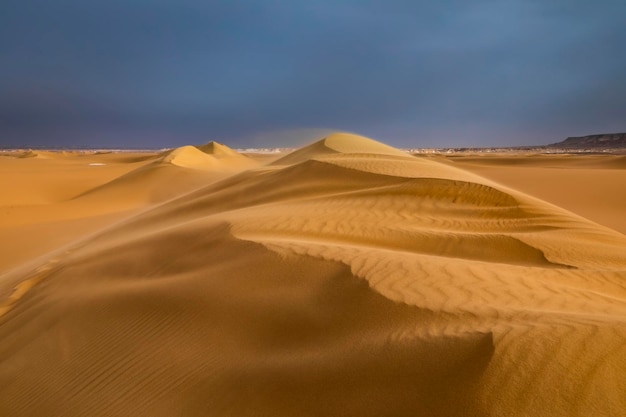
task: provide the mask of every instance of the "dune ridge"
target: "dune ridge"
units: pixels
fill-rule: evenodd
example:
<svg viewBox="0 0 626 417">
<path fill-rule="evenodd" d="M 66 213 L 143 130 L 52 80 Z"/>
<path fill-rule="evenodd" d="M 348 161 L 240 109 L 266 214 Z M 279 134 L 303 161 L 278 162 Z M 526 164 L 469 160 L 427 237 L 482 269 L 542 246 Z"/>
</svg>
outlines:
<svg viewBox="0 0 626 417">
<path fill-rule="evenodd" d="M 9 300 L 0 319 L 0 357 L 6 366 L 0 366 L 0 413 L 24 416 L 36 410 L 48 415 L 232 415 L 563 416 L 618 415 L 626 408 L 624 377 L 626 363 L 626 237 L 565 210 L 456 167 L 425 158 L 416 158 L 367 138 L 338 132 L 269 164 L 249 169 L 163 202 L 100 233 L 89 236 L 47 259 L 0 277 L 0 292 Z M 20 283 L 30 283 L 18 295 L 10 296 Z"/>
</svg>

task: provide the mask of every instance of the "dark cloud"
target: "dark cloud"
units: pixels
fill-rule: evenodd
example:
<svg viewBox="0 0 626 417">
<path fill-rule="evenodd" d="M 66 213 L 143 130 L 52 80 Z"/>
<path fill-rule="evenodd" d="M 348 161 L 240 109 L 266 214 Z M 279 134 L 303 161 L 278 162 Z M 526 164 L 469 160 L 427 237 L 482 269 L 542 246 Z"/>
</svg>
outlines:
<svg viewBox="0 0 626 417">
<path fill-rule="evenodd" d="M 265 132 L 310 127 L 334 128 L 359 132 L 399 146 L 465 146 L 549 143 L 569 135 L 626 129 L 626 81 L 626 56 L 622 51 L 626 41 L 626 3 L 619 1 L 588 2 L 558 0 L 547 2 L 529 0 L 431 1 L 325 1 L 305 2 L 261 1 L 137 0 L 81 1 L 5 0 L 0 5 L 0 144 L 126 146 L 169 146 L 216 138 L 241 146 L 258 142 L 260 136 L 273 144 Z"/>
</svg>

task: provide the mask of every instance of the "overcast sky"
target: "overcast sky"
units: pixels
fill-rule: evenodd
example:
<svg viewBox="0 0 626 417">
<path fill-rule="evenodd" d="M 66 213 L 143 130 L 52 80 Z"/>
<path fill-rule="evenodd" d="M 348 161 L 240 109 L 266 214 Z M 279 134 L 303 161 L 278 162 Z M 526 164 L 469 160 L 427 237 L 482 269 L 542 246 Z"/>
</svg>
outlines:
<svg viewBox="0 0 626 417">
<path fill-rule="evenodd" d="M 626 0 L 431 0 L 305 0 L 214 1 L 185 0 L 1 0 L 0 5 L 0 145 L 29 146 L 163 147 L 217 140 L 235 147 L 300 145 L 296 129 L 335 129 L 355 132 L 400 147 L 528 145 L 552 143 L 574 135 L 626 131 Z"/>
</svg>

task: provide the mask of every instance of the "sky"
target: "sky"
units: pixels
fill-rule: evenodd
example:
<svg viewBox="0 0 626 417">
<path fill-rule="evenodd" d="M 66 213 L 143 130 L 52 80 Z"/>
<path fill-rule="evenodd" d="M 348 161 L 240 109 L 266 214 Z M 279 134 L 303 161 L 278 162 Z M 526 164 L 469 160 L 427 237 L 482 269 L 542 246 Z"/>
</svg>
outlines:
<svg viewBox="0 0 626 417">
<path fill-rule="evenodd" d="M 626 131 L 626 0 L 430 0 L 261 0 L 257 1 L 163 0 L 1 0 L 0 5 L 0 146 L 47 146 L 155 148 L 219 141 L 233 147 L 297 146 L 310 133 L 340 130 L 361 134 L 398 147 L 470 147 L 538 145 L 558 142 L 569 136 Z"/>
</svg>

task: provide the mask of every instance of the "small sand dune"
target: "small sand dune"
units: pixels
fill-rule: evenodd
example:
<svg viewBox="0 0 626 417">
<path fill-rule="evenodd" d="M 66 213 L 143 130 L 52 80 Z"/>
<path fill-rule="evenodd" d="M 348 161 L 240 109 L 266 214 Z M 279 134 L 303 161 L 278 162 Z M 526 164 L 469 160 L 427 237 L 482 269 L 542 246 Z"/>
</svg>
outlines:
<svg viewBox="0 0 626 417">
<path fill-rule="evenodd" d="M 183 146 L 163 153 L 153 161 L 98 187 L 92 189 L 74 198 L 83 201 L 87 199 L 107 200 L 125 205 L 143 206 L 167 200 L 181 195 L 205 185 L 256 165 L 255 161 L 225 146 L 214 142 L 199 147 L 193 146 Z"/>
<path fill-rule="evenodd" d="M 167 163 L 181 167 L 208 170 L 223 170 L 232 172 L 245 167 L 250 167 L 256 164 L 253 160 L 245 156 L 240 154 L 224 145 L 215 142 L 211 142 L 204 145 L 196 146 L 186 146 L 167 151 L 163 153 L 156 163 Z"/>
<path fill-rule="evenodd" d="M 248 169 L 161 203 L 0 277 L 0 415 L 117 415 L 358 416 L 560 416 L 621 415 L 626 408 L 626 237 L 549 203 L 438 160 L 413 156 L 361 136 L 337 133 L 294 152 L 269 165 Z M 163 156 L 126 175 L 139 175 L 165 162 Z M 182 149 L 182 162 L 196 164 L 199 150 Z M 130 192 L 140 185 L 122 177 Z"/>
<path fill-rule="evenodd" d="M 57 152 L 38 150 L 27 150 L 16 155 L 17 158 L 24 158 L 47 159 L 55 159 L 62 158 L 70 154 L 67 152 Z"/>
<path fill-rule="evenodd" d="M 16 191 L 0 193 L 0 240 L 13 242 L 0 253 L 0 270 L 13 266 L 63 245 L 150 206 L 181 195 L 258 164 L 258 162 L 239 154 L 225 146 L 213 142 L 202 146 L 205 152 L 191 145 L 158 154 L 107 153 L 87 154 L 67 154 L 61 158 L 5 158 L 0 166 L 0 188 Z"/>
<path fill-rule="evenodd" d="M 223 144 L 213 141 L 212 141 L 202 145 L 197 145 L 194 147 L 206 154 L 211 155 L 217 158 L 222 159 L 230 159 L 247 160 L 248 158 L 242 155 L 236 151 Z"/>
</svg>

